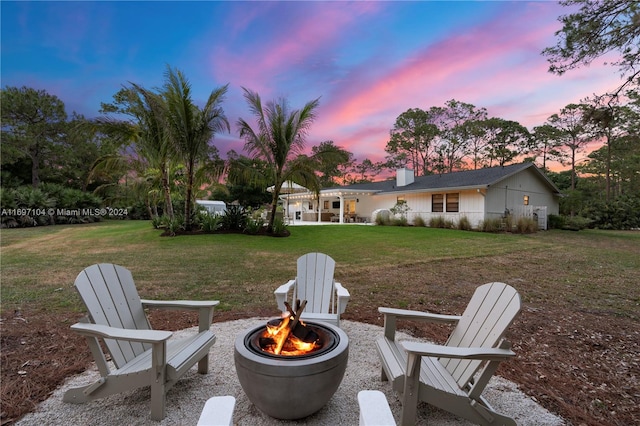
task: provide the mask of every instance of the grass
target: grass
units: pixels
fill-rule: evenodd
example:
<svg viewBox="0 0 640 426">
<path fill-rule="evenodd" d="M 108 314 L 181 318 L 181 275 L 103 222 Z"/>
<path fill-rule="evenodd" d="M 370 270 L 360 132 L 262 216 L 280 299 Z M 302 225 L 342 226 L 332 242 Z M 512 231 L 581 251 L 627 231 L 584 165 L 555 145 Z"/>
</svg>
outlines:
<svg viewBox="0 0 640 426">
<path fill-rule="evenodd" d="M 215 317 L 219 320 L 277 314 L 273 290 L 295 275 L 297 257 L 310 251 L 322 251 L 332 256 L 337 262 L 336 277 L 352 293 L 344 318 L 382 325 L 376 307 L 383 306 L 460 314 L 477 285 L 498 280 L 515 286 L 524 301 L 522 312 L 507 334 L 518 356 L 500 367 L 499 374 L 515 382 L 548 409 L 565 417 L 571 424 L 600 425 L 640 424 L 640 413 L 635 401 L 640 389 L 637 371 L 640 307 L 640 232 L 606 231 L 550 231 L 527 234 L 488 233 L 418 227 L 328 225 L 290 228 L 291 236 L 286 238 L 225 234 L 164 237 L 147 222 L 109 221 L 93 224 L 0 230 L 0 300 L 3 375 L 2 400 L 19 409 L 12 415 L 22 415 L 34 402 L 46 397 L 69 373 L 59 372 L 59 365 L 68 365 L 68 355 L 80 359 L 89 356 L 83 343 L 68 327 L 86 312 L 72 286 L 79 271 L 95 262 L 119 263 L 132 271 L 141 297 L 161 299 L 214 299 L 222 301 Z M 436 339 L 447 334 L 429 324 L 424 327 L 411 326 L 408 330 L 418 336 Z M 185 317 L 152 317 L 161 325 L 184 327 L 193 324 Z M 17 374 L 29 360 L 36 360 L 28 378 Z"/>
<path fill-rule="evenodd" d="M 625 280 L 611 282 L 604 290 L 593 276 L 610 273 L 638 275 L 640 233 L 591 231 L 573 232 L 543 232 L 531 235 L 495 234 L 431 228 L 329 225 L 318 227 L 290 227 L 291 237 L 277 238 L 230 234 L 160 237 L 159 232 L 143 221 L 108 221 L 94 224 L 1 230 L 1 310 L 17 309 L 25 305 L 53 310 L 83 310 L 72 287 L 76 274 L 90 264 L 101 262 L 118 263 L 132 270 L 141 294 L 145 297 L 168 298 L 220 299 L 222 310 L 247 309 L 271 306 L 273 289 L 295 274 L 295 259 L 306 252 L 319 251 L 332 255 L 338 264 L 336 274 L 338 279 L 365 293 L 394 292 L 401 283 L 393 281 L 393 272 L 404 266 L 424 265 L 429 268 L 493 259 L 494 280 L 524 280 L 519 275 L 529 273 L 528 279 L 550 281 L 541 287 L 548 289 L 548 294 L 524 293 L 530 301 L 551 300 L 560 292 L 566 303 L 580 303 L 592 309 L 602 305 L 620 315 L 637 315 L 637 289 L 626 288 Z M 385 281 L 365 283 L 365 277 L 370 277 L 372 269 L 385 276 Z M 526 270 L 544 267 L 545 262 L 553 266 L 551 275 Z M 396 304 L 411 305 L 406 296 Z M 514 259 L 501 266 L 499 260 Z M 450 278 L 455 279 L 455 266 Z M 605 249 L 593 250 L 594 245 Z"/>
</svg>

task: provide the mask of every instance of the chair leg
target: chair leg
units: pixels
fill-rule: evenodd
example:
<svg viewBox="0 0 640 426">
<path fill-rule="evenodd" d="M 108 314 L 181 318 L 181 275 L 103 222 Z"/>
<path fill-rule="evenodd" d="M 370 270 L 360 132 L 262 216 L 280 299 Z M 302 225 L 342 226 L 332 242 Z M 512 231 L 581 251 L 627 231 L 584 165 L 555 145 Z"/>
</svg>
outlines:
<svg viewBox="0 0 640 426">
<path fill-rule="evenodd" d="M 385 368 L 381 368 L 381 381 L 388 381 L 388 377 L 384 369 Z"/>
<path fill-rule="evenodd" d="M 415 425 L 416 419 L 418 402 L 420 369 L 421 357 L 410 353 L 409 352 L 408 356 L 406 373 L 402 398 L 402 407 L 401 420 L 400 424 L 403 426 L 411 426 Z"/>
<path fill-rule="evenodd" d="M 166 389 L 164 375 L 162 375 L 163 377 L 159 378 L 156 382 L 151 385 L 151 414 L 150 416 L 152 420 L 159 421 L 163 420 L 165 416 L 165 411 Z"/>
<path fill-rule="evenodd" d="M 83 387 L 72 388 L 66 391 L 63 397 L 63 401 L 65 402 L 79 404 L 85 403 L 91 400 L 89 392 L 85 391 L 93 385 L 81 386 Z"/>
<path fill-rule="evenodd" d="M 209 357 L 208 352 L 203 358 L 198 361 L 198 373 L 202 374 L 206 374 L 208 373 L 209 365 Z"/>
<path fill-rule="evenodd" d="M 480 401 L 472 400 L 469 405 L 476 416 L 468 416 L 467 418 L 479 424 L 509 426 L 517 426 L 517 423 L 512 418 L 496 412 L 483 397 L 480 397 Z"/>
</svg>

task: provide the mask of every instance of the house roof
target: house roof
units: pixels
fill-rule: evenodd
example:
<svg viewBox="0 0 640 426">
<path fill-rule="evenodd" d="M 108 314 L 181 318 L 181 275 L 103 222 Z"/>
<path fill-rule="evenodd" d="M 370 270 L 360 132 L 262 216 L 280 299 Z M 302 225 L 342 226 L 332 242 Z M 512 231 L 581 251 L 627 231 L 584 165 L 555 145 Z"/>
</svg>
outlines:
<svg viewBox="0 0 640 426">
<path fill-rule="evenodd" d="M 533 163 L 527 162 L 512 165 L 456 172 L 415 177 L 414 182 L 404 186 L 397 186 L 396 179 L 377 182 L 357 184 L 331 188 L 327 188 L 320 192 L 331 191 L 342 191 L 349 192 L 353 191 L 379 193 L 403 193 L 461 189 L 487 188 L 498 183 L 503 180 L 526 169 L 531 169 L 549 186 L 551 191 L 560 194 L 559 190 Z"/>
</svg>

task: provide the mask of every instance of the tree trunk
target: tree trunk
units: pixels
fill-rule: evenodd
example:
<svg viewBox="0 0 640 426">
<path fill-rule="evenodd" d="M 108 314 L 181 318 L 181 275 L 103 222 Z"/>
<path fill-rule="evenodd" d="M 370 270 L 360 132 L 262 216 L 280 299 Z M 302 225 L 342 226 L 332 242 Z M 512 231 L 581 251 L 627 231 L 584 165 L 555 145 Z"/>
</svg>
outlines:
<svg viewBox="0 0 640 426">
<path fill-rule="evenodd" d="M 571 156 L 571 189 L 575 191 L 575 163 L 576 151 L 575 147 L 572 147 Z"/>
<path fill-rule="evenodd" d="M 273 232 L 273 227 L 276 215 L 277 206 L 277 202 L 279 193 L 279 189 L 278 191 L 276 191 L 276 187 L 274 187 L 272 202 L 271 217 L 270 217 L 267 229 L 268 232 L 271 233 Z"/>
<path fill-rule="evenodd" d="M 607 148 L 606 150 L 607 154 L 606 159 L 606 202 L 609 203 L 611 199 L 611 143 L 610 136 L 611 135 L 607 134 L 606 139 L 606 144 Z"/>
<path fill-rule="evenodd" d="M 187 165 L 187 184 L 185 200 L 185 207 L 184 211 L 185 215 L 184 220 L 184 227 L 186 231 L 191 231 L 191 214 L 193 186 L 193 174 L 194 162 L 190 161 Z"/>
<path fill-rule="evenodd" d="M 169 183 L 168 174 L 166 167 L 162 167 L 162 187 L 164 196 L 165 204 L 165 213 L 172 221 L 174 218 L 174 212 L 171 199 Z"/>
<path fill-rule="evenodd" d="M 32 185 L 33 189 L 38 188 L 40 182 L 39 173 L 39 151 L 37 143 L 29 149 L 29 156 L 32 162 L 31 173 L 32 181 Z"/>
</svg>

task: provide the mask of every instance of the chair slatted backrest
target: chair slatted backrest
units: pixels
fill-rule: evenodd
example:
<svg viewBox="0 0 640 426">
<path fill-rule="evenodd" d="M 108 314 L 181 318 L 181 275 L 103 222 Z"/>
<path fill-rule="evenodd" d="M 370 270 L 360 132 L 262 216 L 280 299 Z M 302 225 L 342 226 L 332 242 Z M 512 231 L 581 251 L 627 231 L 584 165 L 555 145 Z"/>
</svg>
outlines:
<svg viewBox="0 0 640 426">
<path fill-rule="evenodd" d="M 334 280 L 335 261 L 328 255 L 321 253 L 309 253 L 298 258 L 297 265 L 296 287 L 294 291 L 294 299 L 307 300 L 307 305 L 304 312 L 315 313 L 335 313 L 335 300 L 333 284 Z"/>
<path fill-rule="evenodd" d="M 88 311 L 91 321 L 96 324 L 126 329 L 147 330 L 151 329 L 145 314 L 130 271 L 123 267 L 111 264 L 97 264 L 84 269 L 76 278 L 75 285 Z M 136 342 L 118 341 L 111 339 L 105 339 L 105 343 L 117 368 L 119 368 L 152 346 Z"/>
<path fill-rule="evenodd" d="M 461 318 L 447 341 L 447 346 L 464 347 L 479 347 L 490 348 L 497 347 L 502 340 L 507 329 L 512 323 L 520 310 L 520 297 L 517 291 L 512 287 L 503 283 L 494 282 L 483 285 L 477 288 Z M 460 387 L 464 388 L 482 365 L 482 361 L 472 360 L 446 359 L 442 358 L 441 362 L 452 375 Z"/>
</svg>

